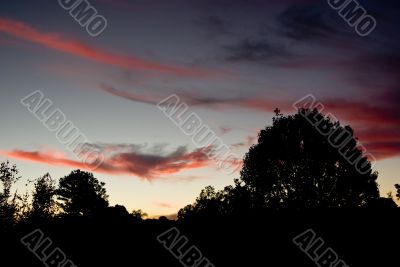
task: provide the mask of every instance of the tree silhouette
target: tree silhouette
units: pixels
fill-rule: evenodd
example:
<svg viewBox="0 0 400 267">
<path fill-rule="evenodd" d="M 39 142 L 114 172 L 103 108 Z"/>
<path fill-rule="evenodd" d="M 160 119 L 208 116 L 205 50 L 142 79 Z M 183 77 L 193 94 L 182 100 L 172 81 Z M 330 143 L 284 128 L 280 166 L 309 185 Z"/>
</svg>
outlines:
<svg viewBox="0 0 400 267">
<path fill-rule="evenodd" d="M 133 217 L 133 218 L 137 220 L 141 220 L 148 216 L 148 214 L 144 212 L 140 209 L 138 210 L 133 210 L 131 213 L 131 214 Z"/>
<path fill-rule="evenodd" d="M 108 195 L 106 194 L 105 183 L 103 182 L 99 182 L 91 173 L 78 170 L 75 170 L 68 175 L 60 179 L 59 183 L 59 187 L 57 191 L 58 198 L 61 202 L 60 205 L 65 213 L 73 215 L 86 215 L 94 213 L 108 207 Z"/>
<path fill-rule="evenodd" d="M 216 191 L 214 187 L 208 186 L 202 190 L 199 196 L 196 200 L 194 204 L 190 204 L 186 206 L 178 212 L 178 219 L 184 219 L 188 220 L 191 219 L 193 220 L 199 216 L 204 217 L 213 217 L 217 215 L 222 213 L 223 206 L 222 201 L 222 191 Z"/>
<path fill-rule="evenodd" d="M 216 218 L 223 216 L 230 216 L 235 215 L 242 216 L 249 212 L 252 204 L 251 201 L 251 194 L 238 179 L 234 179 L 234 186 L 226 186 L 223 190 L 217 191 L 211 185 L 204 188 L 196 199 L 195 203 L 190 204 L 179 210 L 178 215 L 178 220 L 192 220 Z"/>
<path fill-rule="evenodd" d="M 241 180 L 252 195 L 253 204 L 258 208 L 284 208 L 345 207 L 357 207 L 365 205 L 371 200 L 379 198 L 379 191 L 376 183 L 377 173 L 372 172 L 370 163 L 367 158 L 363 157 L 362 151 L 357 146 L 351 126 L 342 127 L 338 122 L 334 122 L 315 110 L 300 109 L 297 114 L 286 117 L 278 114 L 274 117 L 272 126 L 266 128 L 259 133 L 258 144 L 251 147 L 244 159 L 244 164 L 241 174 Z M 348 143 L 341 147 L 335 147 L 327 139 L 334 137 L 338 139 L 346 134 L 350 135 Z M 368 171 L 363 174 L 357 170 L 352 162 L 355 158 L 361 160 Z M 321 132 L 309 121 L 316 121 Z M 348 156 L 349 160 L 344 155 Z"/>
<path fill-rule="evenodd" d="M 17 205 L 18 196 L 16 192 L 12 195 L 11 189 L 13 184 L 15 184 L 20 178 L 18 175 L 18 171 L 15 164 L 11 166 L 9 161 L 0 163 L 0 182 L 2 187 L 2 191 L 0 193 L 0 221 L 6 224 L 13 224 L 16 214 L 18 210 L 18 203 Z"/>
<path fill-rule="evenodd" d="M 36 179 L 34 185 L 34 190 L 32 193 L 32 216 L 35 217 L 45 218 L 49 218 L 53 216 L 56 210 L 56 203 L 55 199 L 56 191 L 56 187 L 55 182 L 48 173 Z"/>
<path fill-rule="evenodd" d="M 400 200 L 400 185 L 399 184 L 395 184 L 395 187 L 397 191 L 396 194 L 397 199 Z"/>
<path fill-rule="evenodd" d="M 395 204 L 384 198 L 380 198 L 376 181 L 377 173 L 371 171 L 371 164 L 358 147 L 351 127 L 347 126 L 343 127 L 337 122 L 332 121 L 315 110 L 301 109 L 297 114 L 285 117 L 276 108 L 273 125 L 267 127 L 259 133 L 258 144 L 252 146 L 245 157 L 240 179 L 234 179 L 234 186 L 228 186 L 219 192 L 210 186 L 203 189 L 194 204 L 187 205 L 178 212 L 178 219 L 195 220 L 199 218 L 216 217 L 223 215 L 243 215 L 247 213 L 258 213 L 266 208 L 273 209 L 292 208 L 296 209 L 369 206 L 374 207 L 395 207 Z M 344 146 L 334 147 L 335 143 L 329 142 L 327 134 L 320 133 L 310 121 L 310 118 L 319 123 L 318 127 L 326 133 L 332 133 L 339 137 L 346 133 L 350 136 Z M 368 171 L 364 173 L 360 172 L 354 165 L 354 159 L 361 161 Z"/>
</svg>

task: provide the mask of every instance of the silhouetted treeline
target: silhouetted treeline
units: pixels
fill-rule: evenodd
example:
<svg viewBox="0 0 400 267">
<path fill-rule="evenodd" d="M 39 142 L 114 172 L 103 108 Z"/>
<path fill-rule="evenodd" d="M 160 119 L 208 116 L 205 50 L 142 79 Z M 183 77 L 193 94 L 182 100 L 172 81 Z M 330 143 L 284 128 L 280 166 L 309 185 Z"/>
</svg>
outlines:
<svg viewBox="0 0 400 267">
<path fill-rule="evenodd" d="M 189 240 L 185 246 L 194 245 L 216 266 L 314 266 L 312 260 L 293 243 L 292 239 L 307 229 L 311 229 L 324 240 L 324 246 L 330 247 L 350 266 L 389 266 L 398 263 L 395 247 L 390 240 L 399 240 L 398 225 L 400 214 L 391 194 L 386 198 L 380 196 L 377 181 L 378 173 L 372 170 L 370 162 L 356 145 L 351 126 L 344 127 L 314 110 L 301 110 L 296 114 L 286 117 L 277 112 L 272 125 L 259 132 L 258 143 L 252 146 L 246 155 L 240 177 L 234 180 L 234 184 L 221 190 L 208 186 L 202 190 L 194 203 L 186 206 L 179 211 L 177 221 L 172 221 L 163 216 L 158 219 L 144 219 L 147 215 L 141 210 L 128 212 L 123 205 L 109 206 L 105 184 L 88 172 L 76 170 L 56 181 L 48 173 L 32 181 L 34 191 L 20 195 L 12 186 L 20 179 L 17 167 L 5 161 L 0 167 L 0 266 L 44 266 L 43 262 L 21 242 L 21 238 L 39 228 L 51 241 L 53 248 L 59 247 L 76 266 L 180 266 L 180 262 L 169 253 L 157 240 L 157 236 L 172 227 L 177 227 Z M 336 147 L 310 122 L 310 118 L 318 122 L 319 127 L 343 145 Z M 362 162 L 363 172 L 354 166 L 356 161 Z M 396 197 L 400 199 L 400 185 L 395 185 Z M 43 249 L 43 255 L 48 256 L 52 248 Z M 338 140 L 344 136 L 349 139 L 345 142 Z M 182 245 L 181 252 L 187 249 Z"/>
</svg>

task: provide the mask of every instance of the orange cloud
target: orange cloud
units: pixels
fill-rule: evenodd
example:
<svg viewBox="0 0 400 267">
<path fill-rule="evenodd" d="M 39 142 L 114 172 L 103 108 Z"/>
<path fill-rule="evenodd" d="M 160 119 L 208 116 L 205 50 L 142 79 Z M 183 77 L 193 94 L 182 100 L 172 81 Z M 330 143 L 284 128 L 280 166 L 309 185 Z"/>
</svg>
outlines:
<svg viewBox="0 0 400 267">
<path fill-rule="evenodd" d="M 116 153 L 106 157 L 102 164 L 98 168 L 93 171 L 97 172 L 118 175 L 131 175 L 150 180 L 166 174 L 174 174 L 186 170 L 200 168 L 209 166 L 211 162 L 200 148 L 189 153 L 184 147 L 179 147 L 174 151 L 166 155 L 156 155 L 145 153 L 138 151 L 122 152 Z M 49 151 L 44 152 L 40 151 L 31 151 L 16 150 L 12 151 L 0 151 L 0 154 L 16 159 L 35 162 L 55 166 L 69 167 L 92 171 L 91 166 L 86 163 L 69 159 L 63 156 L 59 153 L 53 153 Z"/>
<path fill-rule="evenodd" d="M 154 71 L 182 76 L 186 76 L 207 75 L 211 74 L 209 71 L 198 69 L 179 67 L 166 65 L 130 56 L 121 55 L 109 52 L 89 46 L 78 41 L 77 40 L 67 39 L 58 34 L 48 33 L 44 33 L 30 26 L 19 21 L 4 18 L 0 18 L 0 31 L 11 35 L 15 37 L 35 43 L 51 49 L 101 63 L 123 68 L 130 70 L 137 70 Z"/>
</svg>

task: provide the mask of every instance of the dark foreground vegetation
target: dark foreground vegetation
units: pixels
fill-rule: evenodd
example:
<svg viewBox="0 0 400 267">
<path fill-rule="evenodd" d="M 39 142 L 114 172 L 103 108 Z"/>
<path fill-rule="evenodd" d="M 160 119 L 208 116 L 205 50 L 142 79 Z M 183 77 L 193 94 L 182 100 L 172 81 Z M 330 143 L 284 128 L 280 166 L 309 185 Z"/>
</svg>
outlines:
<svg viewBox="0 0 400 267">
<path fill-rule="evenodd" d="M 211 263 L 197 266 L 319 266 L 312 260 L 318 260 L 327 248 L 331 248 L 336 254 L 338 260 L 330 263 L 320 260 L 320 266 L 395 266 L 399 265 L 398 252 L 400 212 L 393 199 L 400 196 L 400 186 L 396 185 L 396 196 L 380 197 L 376 180 L 379 175 L 372 170 L 368 160 L 357 147 L 351 128 L 329 120 L 316 111 L 300 110 L 298 114 L 286 117 L 277 112 L 272 125 L 260 132 L 258 141 L 245 156 L 243 169 L 233 185 L 218 191 L 210 186 L 203 190 L 194 203 L 179 210 L 177 221 L 172 221 L 163 216 L 158 219 L 143 219 L 145 215 L 141 210 L 129 212 L 121 205 L 109 206 L 105 184 L 99 181 L 90 173 L 77 170 L 56 181 L 47 174 L 33 181 L 34 189 L 30 194 L 20 195 L 14 192 L 12 187 L 19 178 L 17 168 L 6 161 L 0 165 L 1 192 L 0 197 L 0 266 L 45 266 L 46 259 L 58 247 L 70 261 L 53 265 L 49 260 L 46 266 L 185 266 L 157 240 L 157 236 L 175 226 L 189 241 L 178 250 L 183 254 L 193 244 Z M 342 146 L 336 148 L 308 121 L 306 116 L 319 122 L 324 128 L 340 137 L 342 132 L 351 133 L 351 139 Z M 316 235 L 313 240 L 307 240 L 307 252 L 302 251 L 292 240 L 308 229 L 312 229 Z M 39 238 L 27 238 L 24 243 L 20 240 L 39 228 L 44 235 Z M 362 161 L 363 170 L 370 170 L 361 172 L 355 168 L 355 161 Z M 172 243 L 178 243 L 178 237 Z"/>
</svg>

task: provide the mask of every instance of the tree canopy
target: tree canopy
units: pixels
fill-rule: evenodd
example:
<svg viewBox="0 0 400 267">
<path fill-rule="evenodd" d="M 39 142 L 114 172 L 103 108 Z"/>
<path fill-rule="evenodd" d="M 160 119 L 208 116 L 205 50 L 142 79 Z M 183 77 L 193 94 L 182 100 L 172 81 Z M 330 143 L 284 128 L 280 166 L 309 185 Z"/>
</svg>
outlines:
<svg viewBox="0 0 400 267">
<path fill-rule="evenodd" d="M 64 212 L 77 215 L 87 215 L 108 207 L 108 196 L 105 187 L 105 183 L 97 180 L 92 173 L 76 170 L 68 175 L 60 179 L 57 192 L 58 198 L 61 202 L 60 205 Z"/>
<path fill-rule="evenodd" d="M 363 157 L 363 151 L 357 147 L 353 129 L 349 126 L 341 126 L 339 122 L 334 122 L 320 113 L 316 110 L 299 110 L 298 114 L 287 116 L 277 115 L 273 121 L 273 125 L 267 127 L 259 133 L 257 144 L 251 147 L 244 159 L 244 164 L 241 174 L 241 179 L 259 205 L 271 208 L 303 208 L 354 207 L 365 206 L 369 201 L 380 197 L 376 181 L 377 173 L 372 171 L 368 159 Z M 320 128 L 327 133 L 334 133 L 338 138 L 346 133 L 350 134 L 348 146 L 336 147 L 328 140 L 328 136 L 320 133 L 307 117 L 317 121 Z M 369 171 L 361 173 L 346 155 L 364 160 Z"/>
</svg>

